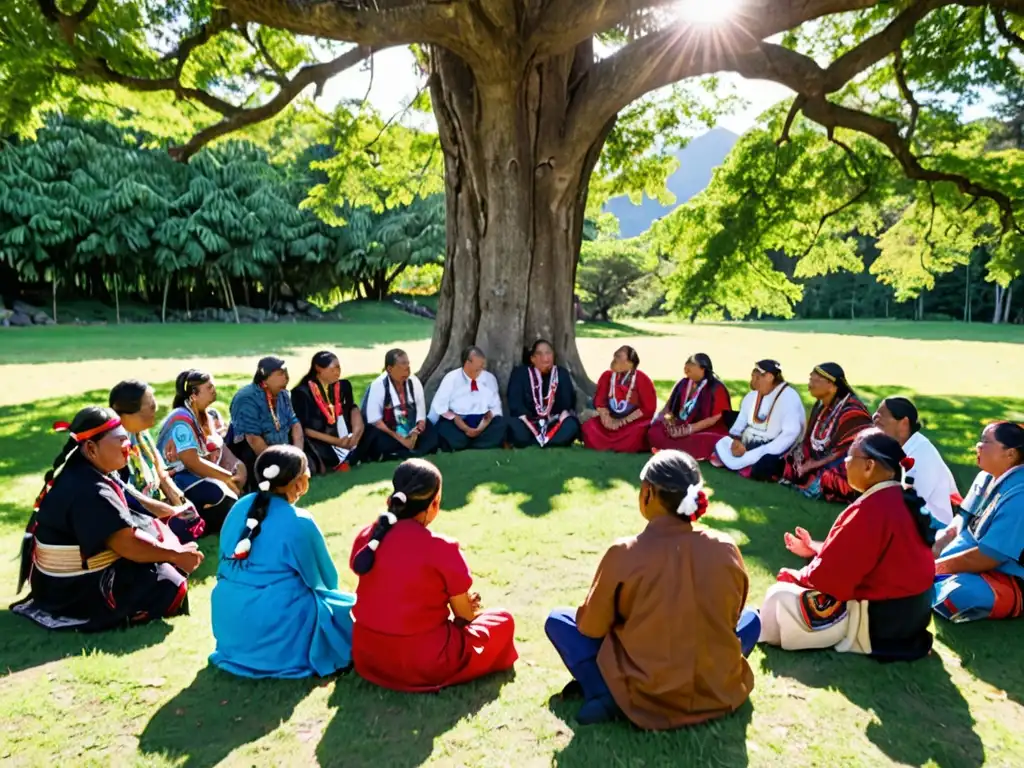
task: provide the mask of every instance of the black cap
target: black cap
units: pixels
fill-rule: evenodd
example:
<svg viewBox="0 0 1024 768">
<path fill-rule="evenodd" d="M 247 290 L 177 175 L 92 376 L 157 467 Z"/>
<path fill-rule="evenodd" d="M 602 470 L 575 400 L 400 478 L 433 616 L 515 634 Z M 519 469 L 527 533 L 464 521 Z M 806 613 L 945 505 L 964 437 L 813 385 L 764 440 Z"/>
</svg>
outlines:
<svg viewBox="0 0 1024 768">
<path fill-rule="evenodd" d="M 281 370 L 286 370 L 286 364 L 284 360 L 275 356 L 268 356 L 261 359 L 258 364 L 257 372 L 257 376 L 265 379 L 275 372 Z"/>
<path fill-rule="evenodd" d="M 782 372 L 781 366 L 779 362 L 771 359 L 766 359 L 757 362 L 755 365 L 756 369 L 764 373 L 769 373 L 777 375 L 781 374 Z"/>
</svg>

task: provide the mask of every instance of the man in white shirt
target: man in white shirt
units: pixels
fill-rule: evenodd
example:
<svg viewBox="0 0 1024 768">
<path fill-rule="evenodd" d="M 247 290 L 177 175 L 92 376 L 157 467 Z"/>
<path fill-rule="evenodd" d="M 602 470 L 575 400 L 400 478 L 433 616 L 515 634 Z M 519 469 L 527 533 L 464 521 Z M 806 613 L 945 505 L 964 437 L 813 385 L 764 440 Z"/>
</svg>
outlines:
<svg viewBox="0 0 1024 768">
<path fill-rule="evenodd" d="M 462 368 L 449 372 L 442 380 L 432 402 L 429 418 L 436 426 L 441 449 L 445 451 L 458 451 L 470 448 L 479 449 L 500 448 L 505 441 L 507 425 L 503 417 L 500 393 L 496 378 L 486 370 L 486 356 L 480 348 L 472 346 L 463 351 Z"/>
<path fill-rule="evenodd" d="M 797 391 L 784 381 L 780 364 L 776 361 L 767 359 L 757 362 L 752 372 L 750 384 L 751 392 L 745 396 L 727 437 L 723 437 L 716 446 L 711 462 L 715 466 L 724 467 L 756 480 L 773 481 L 782 475 L 785 455 L 800 438 L 803 432 L 806 416 L 802 401 Z"/>
<path fill-rule="evenodd" d="M 936 522 L 936 527 L 944 527 L 950 524 L 953 518 L 953 503 L 960 503 L 959 493 L 953 475 L 935 447 L 922 432 L 918 412 L 913 403 L 905 397 L 888 397 L 882 401 L 873 417 L 873 424 L 901 444 L 906 455 L 914 460 L 914 466 L 907 474 L 919 496 L 925 501 L 926 508 Z"/>
</svg>

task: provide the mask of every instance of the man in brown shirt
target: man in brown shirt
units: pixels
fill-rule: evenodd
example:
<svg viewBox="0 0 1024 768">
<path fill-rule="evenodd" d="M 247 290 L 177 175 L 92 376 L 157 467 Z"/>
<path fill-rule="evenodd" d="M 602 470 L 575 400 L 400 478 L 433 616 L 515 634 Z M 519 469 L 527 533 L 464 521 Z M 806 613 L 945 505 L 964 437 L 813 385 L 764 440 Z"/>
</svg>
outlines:
<svg viewBox="0 0 1024 768">
<path fill-rule="evenodd" d="M 741 706 L 753 689 L 753 675 L 744 657 L 757 641 L 761 623 L 756 611 L 743 611 L 749 582 L 736 544 L 718 534 L 691 526 L 707 507 L 697 463 L 685 453 L 665 450 L 652 458 L 641 474 L 640 510 L 649 523 L 638 536 L 616 542 L 603 557 L 588 596 L 572 620 L 571 611 L 555 611 L 545 627 L 587 699 L 579 714 L 580 723 L 607 720 L 618 709 L 637 726 L 646 729 L 671 729 L 726 715 Z"/>
</svg>

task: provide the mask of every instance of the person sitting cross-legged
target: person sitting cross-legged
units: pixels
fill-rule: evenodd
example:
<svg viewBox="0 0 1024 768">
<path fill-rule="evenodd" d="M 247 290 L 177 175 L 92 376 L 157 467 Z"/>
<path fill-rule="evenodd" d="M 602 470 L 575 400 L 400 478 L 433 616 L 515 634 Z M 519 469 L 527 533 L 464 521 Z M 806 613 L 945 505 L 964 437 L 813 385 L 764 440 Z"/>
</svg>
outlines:
<svg viewBox="0 0 1024 768">
<path fill-rule="evenodd" d="M 719 440 L 710 459 L 712 465 L 737 472 L 742 476 L 761 481 L 773 481 L 777 479 L 783 458 L 798 441 L 803 431 L 806 417 L 800 396 L 783 378 L 781 367 L 777 361 L 766 359 L 756 363 L 751 375 L 750 392 L 744 398 L 727 435 Z"/>
<path fill-rule="evenodd" d="M 363 462 L 383 461 L 428 455 L 437 450 L 437 432 L 427 418 L 427 407 L 422 383 L 412 372 L 408 355 L 402 349 L 392 349 L 385 354 L 385 372 L 371 383 L 363 399 L 363 420 L 367 427 L 359 452 Z"/>
<path fill-rule="evenodd" d="M 987 426 L 975 448 L 980 471 L 961 507 L 961 513 L 936 538 L 936 585 L 933 607 L 938 614 L 956 623 L 987 619 L 1012 619 L 1024 615 L 1024 502 L 1024 426 L 1010 422 L 1001 422 Z"/>
<path fill-rule="evenodd" d="M 761 633 L 758 612 L 744 608 L 749 582 L 739 548 L 725 535 L 692 527 L 708 507 L 703 480 L 695 458 L 670 448 L 650 458 L 640 474 L 639 508 L 648 525 L 638 536 L 617 541 L 603 556 L 584 604 L 578 610 L 556 609 L 547 619 L 545 631 L 574 678 L 562 695 L 580 694 L 585 701 L 576 717 L 581 724 L 592 724 L 625 715 L 637 727 L 652 730 L 671 729 L 702 722 L 732 713 L 747 700 L 755 681 L 746 659 Z"/>
<path fill-rule="evenodd" d="M 505 440 L 507 428 L 502 412 L 501 398 L 496 378 L 486 370 L 486 358 L 480 347 L 472 346 L 465 350 L 462 356 L 462 368 L 451 371 L 442 380 L 432 402 L 429 418 L 436 427 L 441 450 L 451 452 L 470 448 L 489 449 L 501 447 Z"/>
<path fill-rule="evenodd" d="M 915 660 L 929 654 L 933 639 L 928 629 L 931 619 L 932 585 L 936 570 L 931 548 L 935 537 L 924 503 L 904 473 L 914 466 L 897 441 L 874 428 L 858 433 L 845 458 L 848 481 L 861 495 L 839 515 L 824 541 L 815 541 L 803 527 L 784 535 L 786 549 L 811 561 L 799 570 L 784 568 L 778 572 L 778 582 L 768 590 L 761 608 L 762 629 L 759 641 L 788 650 L 827 649 L 864 654 L 886 661 Z"/>
<path fill-rule="evenodd" d="M 517 448 L 539 447 L 544 448 L 571 446 L 580 434 L 580 423 L 575 411 L 575 388 L 571 375 L 567 369 L 556 364 L 553 346 L 546 339 L 539 339 L 524 351 L 523 364 L 513 370 L 509 380 L 507 393 L 509 412 L 509 442 Z"/>
</svg>

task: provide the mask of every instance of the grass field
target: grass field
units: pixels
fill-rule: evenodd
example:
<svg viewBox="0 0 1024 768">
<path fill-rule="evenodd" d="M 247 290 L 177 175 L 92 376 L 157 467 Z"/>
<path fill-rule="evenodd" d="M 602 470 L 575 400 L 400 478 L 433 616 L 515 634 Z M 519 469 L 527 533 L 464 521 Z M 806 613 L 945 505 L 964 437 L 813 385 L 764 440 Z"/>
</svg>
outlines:
<svg viewBox="0 0 1024 768">
<path fill-rule="evenodd" d="M 192 616 L 129 631 L 89 637 L 49 634 L 0 608 L 0 762 L 5 765 L 188 766 L 238 765 L 445 766 L 646 766 L 657 765 L 759 766 L 1024 765 L 1024 666 L 1020 658 L 1020 623 L 934 627 L 938 640 L 933 657 L 910 665 L 879 665 L 868 659 L 828 653 L 791 654 L 758 648 L 751 657 L 757 684 L 749 704 L 724 721 L 673 733 L 645 734 L 623 724 L 581 729 L 556 695 L 568 678 L 541 628 L 550 607 L 580 602 L 607 543 L 640 529 L 635 480 L 645 457 L 613 457 L 575 448 L 555 454 L 510 451 L 437 457 L 446 480 L 444 511 L 436 527 L 461 539 L 486 604 L 513 610 L 521 658 L 514 673 L 429 696 L 401 695 L 379 690 L 351 675 L 308 682 L 238 680 L 209 668 L 209 601 L 216 565 L 211 555 L 191 581 Z M 422 355 L 430 324 L 384 310 L 345 323 L 303 326 L 196 327 L 55 328 L 0 333 L 0 373 L 6 390 L 0 403 L 0 553 L 0 607 L 12 602 L 20 533 L 42 472 L 62 442 L 48 427 L 85 404 L 102 401 L 112 381 L 143 369 L 166 404 L 175 372 L 208 349 L 225 403 L 261 353 L 286 353 L 296 372 L 310 347 L 337 347 L 358 391 L 379 366 L 381 349 L 397 342 Z M 973 475 L 971 448 L 982 424 L 995 418 L 1024 418 L 1019 382 L 1024 369 L 1018 328 L 1000 336 L 957 338 L 958 325 L 883 324 L 820 326 L 816 336 L 808 324 L 679 326 L 662 324 L 589 329 L 579 345 L 592 376 L 597 374 L 621 339 L 636 344 L 663 400 L 687 353 L 700 348 L 710 353 L 737 398 L 754 359 L 770 355 L 782 360 L 791 379 L 801 384 L 811 364 L 832 358 L 845 365 L 869 405 L 891 391 L 915 394 L 930 431 L 964 488 Z M 781 534 L 798 523 L 823 536 L 838 510 L 777 488 L 758 486 L 709 469 L 713 499 L 706 525 L 731 533 L 740 544 L 752 578 L 751 603 L 757 605 L 779 567 L 798 564 L 782 547 Z M 374 464 L 342 476 L 316 479 L 305 502 L 324 530 L 347 588 L 356 582 L 344 566 L 355 531 L 380 512 L 392 467 Z"/>
</svg>

